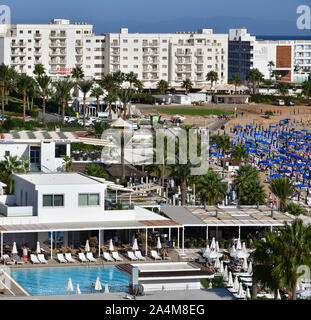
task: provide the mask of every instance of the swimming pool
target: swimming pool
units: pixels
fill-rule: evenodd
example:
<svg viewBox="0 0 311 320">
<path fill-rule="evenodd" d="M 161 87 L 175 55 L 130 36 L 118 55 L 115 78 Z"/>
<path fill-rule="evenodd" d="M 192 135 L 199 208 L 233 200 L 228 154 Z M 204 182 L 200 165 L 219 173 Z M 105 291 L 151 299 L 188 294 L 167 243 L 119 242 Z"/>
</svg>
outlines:
<svg viewBox="0 0 311 320">
<path fill-rule="evenodd" d="M 10 273 L 32 296 L 45 295 L 51 295 L 72 294 L 76 294 L 76 284 L 78 284 L 82 293 L 102 292 L 93 290 L 91 285 L 96 282 L 96 278 L 99 277 L 104 291 L 104 287 L 108 282 L 109 290 L 112 292 L 120 291 L 127 292 L 129 283 L 129 277 L 113 266 L 98 266 L 96 267 L 91 266 L 87 267 L 50 268 L 22 269 L 12 269 Z M 67 285 L 69 277 L 71 278 L 74 289 L 71 293 L 67 292 Z"/>
</svg>

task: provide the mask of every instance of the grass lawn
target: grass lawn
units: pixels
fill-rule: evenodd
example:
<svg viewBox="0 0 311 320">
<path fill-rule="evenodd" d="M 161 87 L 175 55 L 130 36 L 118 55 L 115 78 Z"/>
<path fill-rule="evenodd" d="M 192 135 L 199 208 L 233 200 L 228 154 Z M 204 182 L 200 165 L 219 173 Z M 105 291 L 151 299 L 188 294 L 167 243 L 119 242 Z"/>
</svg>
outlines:
<svg viewBox="0 0 311 320">
<path fill-rule="evenodd" d="M 230 114 L 234 113 L 232 111 L 217 109 L 194 109 L 193 107 L 189 107 L 189 109 L 187 108 L 162 108 L 156 109 L 161 113 L 170 114 L 189 115 L 202 115 L 200 116 L 211 115 Z"/>
</svg>

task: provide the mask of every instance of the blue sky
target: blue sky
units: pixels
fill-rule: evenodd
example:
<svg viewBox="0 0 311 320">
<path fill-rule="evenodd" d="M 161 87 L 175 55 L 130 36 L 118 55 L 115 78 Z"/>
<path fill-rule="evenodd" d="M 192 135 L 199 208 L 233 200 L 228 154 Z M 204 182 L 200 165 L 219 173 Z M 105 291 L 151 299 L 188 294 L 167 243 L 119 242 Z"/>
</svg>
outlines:
<svg viewBox="0 0 311 320">
<path fill-rule="evenodd" d="M 310 36 L 311 31 L 299 31 L 296 27 L 297 16 L 296 11 L 297 7 L 302 4 L 307 4 L 311 6 L 311 0 L 201 0 L 49 0 L 3 0 L 1 4 L 9 5 L 12 12 L 12 23 L 45 23 L 54 18 L 66 18 L 72 21 L 83 21 L 94 24 L 96 33 L 111 32 L 118 32 L 121 27 L 128 27 L 130 32 L 159 32 L 194 31 L 200 28 L 212 28 L 217 32 L 227 32 L 230 27 L 246 27 L 254 34 L 265 35 L 282 34 L 286 35 L 303 34 Z"/>
</svg>

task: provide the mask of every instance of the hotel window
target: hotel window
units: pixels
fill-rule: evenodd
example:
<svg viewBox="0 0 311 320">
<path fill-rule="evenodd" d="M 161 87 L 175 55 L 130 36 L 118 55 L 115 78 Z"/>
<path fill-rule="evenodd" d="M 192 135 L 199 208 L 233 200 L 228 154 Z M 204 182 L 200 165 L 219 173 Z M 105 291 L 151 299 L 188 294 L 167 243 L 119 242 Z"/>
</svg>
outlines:
<svg viewBox="0 0 311 320">
<path fill-rule="evenodd" d="M 138 52 L 139 51 L 138 48 L 134 48 L 134 52 Z"/>
<path fill-rule="evenodd" d="M 123 57 L 123 60 L 128 60 L 128 57 Z"/>
<path fill-rule="evenodd" d="M 64 206 L 64 195 L 57 195 L 51 194 L 53 195 L 43 195 L 43 207 L 55 207 Z"/>
<path fill-rule="evenodd" d="M 64 144 L 59 144 L 57 145 L 56 143 L 55 148 L 55 157 L 58 158 L 64 158 L 66 155 L 66 145 Z"/>
<path fill-rule="evenodd" d="M 123 42 L 124 43 L 128 43 L 128 40 L 124 39 Z"/>
<path fill-rule="evenodd" d="M 99 200 L 99 194 L 95 193 L 96 194 L 79 194 L 79 198 L 78 202 L 79 206 L 98 206 L 100 201 Z"/>
<path fill-rule="evenodd" d="M 134 43 L 138 43 L 138 40 L 134 40 Z"/>
<path fill-rule="evenodd" d="M 123 51 L 127 52 L 129 50 L 127 48 L 123 48 Z"/>
<path fill-rule="evenodd" d="M 123 65 L 123 68 L 128 68 L 128 65 Z"/>
<path fill-rule="evenodd" d="M 134 65 L 134 68 L 138 68 L 138 65 Z"/>
<path fill-rule="evenodd" d="M 76 34 L 80 34 L 82 32 L 80 31 L 76 31 Z"/>
<path fill-rule="evenodd" d="M 167 43 L 167 40 L 162 40 L 162 43 Z"/>
</svg>

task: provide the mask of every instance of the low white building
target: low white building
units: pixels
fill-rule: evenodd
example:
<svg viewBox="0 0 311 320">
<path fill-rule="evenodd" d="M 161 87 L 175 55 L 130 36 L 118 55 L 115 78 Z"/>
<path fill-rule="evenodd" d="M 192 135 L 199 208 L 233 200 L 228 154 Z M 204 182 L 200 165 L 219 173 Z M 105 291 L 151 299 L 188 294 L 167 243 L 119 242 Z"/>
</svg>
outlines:
<svg viewBox="0 0 311 320">
<path fill-rule="evenodd" d="M 8 133 L 1 134 L 0 141 L 0 161 L 4 160 L 6 156 L 17 156 L 19 159 L 23 157 L 29 160 L 30 164 L 29 171 L 35 171 L 54 172 L 63 170 L 64 160 L 64 156 L 70 156 L 70 143 L 75 142 L 79 142 L 79 138 L 72 133 L 68 132 L 46 131 L 12 131 Z"/>
</svg>

